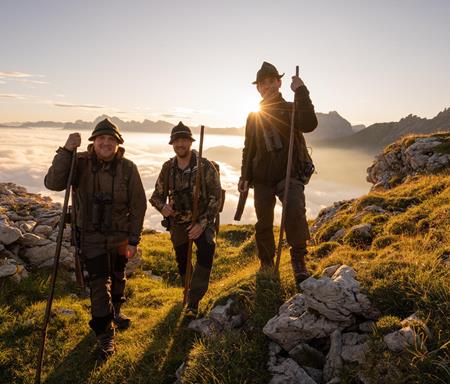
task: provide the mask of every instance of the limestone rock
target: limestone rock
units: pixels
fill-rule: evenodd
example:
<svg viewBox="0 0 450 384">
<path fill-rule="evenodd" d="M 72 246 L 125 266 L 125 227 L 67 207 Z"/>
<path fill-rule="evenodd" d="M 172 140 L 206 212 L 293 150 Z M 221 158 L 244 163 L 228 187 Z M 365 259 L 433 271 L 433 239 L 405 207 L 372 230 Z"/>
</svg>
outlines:
<svg viewBox="0 0 450 384">
<path fill-rule="evenodd" d="M 211 337 L 222 329 L 220 327 L 217 322 L 211 319 L 205 318 L 199 318 L 201 319 L 196 319 L 191 321 L 188 326 L 188 328 L 193 330 L 197 332 L 206 337 Z"/>
<path fill-rule="evenodd" d="M 0 278 L 4 278 L 8 277 L 12 278 L 18 282 L 20 282 L 24 278 L 28 277 L 28 273 L 22 264 L 18 264 L 15 260 L 11 259 L 0 259 Z"/>
<path fill-rule="evenodd" d="M 342 350 L 342 336 L 340 330 L 335 330 L 330 337 L 331 344 L 330 349 L 328 353 L 326 358 L 326 362 L 323 373 L 325 382 L 329 382 L 334 378 L 338 377 L 340 370 L 342 369 L 343 363 L 341 356 Z"/>
<path fill-rule="evenodd" d="M 44 237 L 49 237 L 52 233 L 53 232 L 53 228 L 52 227 L 48 225 L 44 225 L 40 224 L 35 227 L 33 232 L 36 234 L 46 236 Z"/>
<path fill-rule="evenodd" d="M 334 274 L 340 267 L 342 265 L 336 264 L 338 265 L 333 265 L 325 268 L 322 272 L 321 276 L 323 277 L 327 277 L 331 278 Z"/>
<path fill-rule="evenodd" d="M 318 279 L 311 277 L 302 282 L 300 286 L 303 292 L 306 306 L 315 310 L 330 320 L 350 324 L 352 323 L 352 314 L 356 314 L 361 315 L 369 319 L 373 319 L 378 317 L 378 313 L 372 306 L 367 296 L 361 293 L 359 283 L 355 278 L 357 273 L 350 267 L 343 265 L 335 272 L 331 278 L 325 277 Z"/>
<path fill-rule="evenodd" d="M 19 229 L 23 232 L 21 233 L 32 232 L 34 227 L 35 227 L 36 223 L 34 220 L 29 220 L 27 221 L 23 221 L 19 222 Z"/>
<path fill-rule="evenodd" d="M 325 317 L 313 312 L 306 310 L 304 295 L 297 293 L 295 300 L 291 300 L 289 305 L 284 304 L 280 309 L 279 315 L 275 316 L 267 322 L 263 329 L 264 334 L 280 345 L 288 352 L 300 343 L 316 338 L 328 336 L 337 329 L 342 329 L 350 325 L 352 320 L 347 320 L 343 323 L 329 320 Z"/>
<path fill-rule="evenodd" d="M 0 221 L 0 243 L 7 245 L 11 244 L 17 240 L 22 236 L 22 232 L 17 228 L 8 224 L 4 221 Z"/>
<path fill-rule="evenodd" d="M 51 241 L 45 238 L 44 238 L 32 233 L 25 233 L 19 241 L 21 245 L 29 247 L 40 246 L 46 245 L 51 243 Z"/>
<path fill-rule="evenodd" d="M 290 358 L 280 359 L 281 360 L 278 364 L 273 366 L 268 369 L 274 375 L 268 384 L 294 384 L 298 383 L 307 384 L 317 384 L 306 372 L 306 371 L 297 364 L 294 360 Z"/>
<path fill-rule="evenodd" d="M 312 347 L 305 343 L 300 343 L 291 350 L 289 351 L 289 355 L 301 366 L 306 366 L 320 369 L 324 367 L 325 361 L 325 356 L 318 350 Z"/>
<path fill-rule="evenodd" d="M 53 264 L 53 260 L 55 253 L 56 243 L 52 243 L 50 244 L 26 249 L 23 255 L 32 265 L 39 267 L 51 266 Z M 70 257 L 70 255 L 67 249 L 61 246 L 61 252 L 60 257 L 61 263 L 65 258 Z M 47 262 L 50 260 L 50 263 Z"/>
<path fill-rule="evenodd" d="M 224 305 L 218 305 L 216 306 L 210 311 L 209 316 L 212 319 L 216 321 L 223 326 L 225 326 L 229 324 L 230 317 L 231 311 L 231 307 L 233 303 L 233 299 L 228 299 L 226 304 Z"/>
<path fill-rule="evenodd" d="M 365 356 L 369 349 L 368 339 L 368 335 L 362 335 L 353 332 L 350 332 L 342 334 L 342 349 L 341 356 L 344 361 L 349 362 L 354 362 L 363 363 L 365 360 Z"/>
<path fill-rule="evenodd" d="M 384 336 L 383 340 L 389 349 L 394 352 L 401 352 L 409 347 L 417 345 L 418 346 L 420 341 L 416 333 L 409 325 L 399 330 L 391 333 Z"/>
<path fill-rule="evenodd" d="M 337 230 L 334 234 L 329 240 L 330 241 L 334 241 L 338 242 L 342 240 L 344 237 L 346 233 L 346 232 L 345 228 L 340 228 L 342 229 Z"/>
<path fill-rule="evenodd" d="M 412 137 L 405 139 L 401 139 L 388 147 L 381 153 L 376 156 L 373 164 L 367 170 L 367 181 L 374 184 L 373 189 L 380 187 L 388 189 L 403 182 L 410 176 L 418 174 L 428 174 L 437 172 L 446 168 L 450 167 L 450 153 L 441 152 L 438 148 L 448 140 L 448 136 L 442 135 L 434 135 L 427 137 Z"/>
</svg>

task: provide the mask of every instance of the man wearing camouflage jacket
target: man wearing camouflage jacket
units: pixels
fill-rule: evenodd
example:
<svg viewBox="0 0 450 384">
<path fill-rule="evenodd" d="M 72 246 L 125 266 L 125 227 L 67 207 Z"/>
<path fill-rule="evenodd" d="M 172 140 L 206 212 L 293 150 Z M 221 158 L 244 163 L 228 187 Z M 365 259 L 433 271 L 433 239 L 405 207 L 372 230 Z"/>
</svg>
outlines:
<svg viewBox="0 0 450 384">
<path fill-rule="evenodd" d="M 189 291 L 186 312 L 187 317 L 196 317 L 199 303 L 207 291 L 215 250 L 215 237 L 216 233 L 215 220 L 221 205 L 221 187 L 219 174 L 213 163 L 202 157 L 201 168 L 201 185 L 199 197 L 199 214 L 197 222 L 192 223 L 192 212 L 195 181 L 197 172 L 197 152 L 190 149 L 194 140 L 190 128 L 180 122 L 172 130 L 169 144 L 173 146 L 176 156 L 164 163 L 156 183 L 150 202 L 164 217 L 163 223 L 170 232 L 171 238 L 175 251 L 179 272 L 183 282 L 186 276 L 188 244 L 190 239 L 194 241 L 197 247 L 196 260 Z"/>
<path fill-rule="evenodd" d="M 254 202 L 257 219 L 255 227 L 258 253 L 262 268 L 272 268 L 274 263 L 275 245 L 273 230 L 274 209 L 277 197 L 283 201 L 287 165 L 291 118 L 293 103 L 286 102 L 279 91 L 282 77 L 271 63 L 264 62 L 257 73 L 257 78 L 253 83 L 262 97 L 259 112 L 249 114 L 246 125 L 241 174 L 238 188 L 241 193 L 247 191 L 251 185 L 254 189 Z M 313 131 L 317 125 L 317 119 L 307 88 L 298 76 L 292 76 L 291 89 L 295 92 L 294 143 L 292 169 L 287 204 L 285 225 L 287 241 L 290 246 L 291 261 L 297 285 L 308 276 L 305 260 L 306 252 L 306 245 L 309 235 L 305 206 L 304 186 L 308 181 L 314 169 L 307 150 L 303 133 Z"/>
<path fill-rule="evenodd" d="M 130 319 L 121 313 L 120 308 L 125 299 L 124 295 L 125 283 L 125 267 L 128 259 L 135 254 L 140 238 L 147 203 L 142 183 L 136 165 L 124 157 L 125 148 L 118 146 L 124 142 L 117 125 L 106 119 L 97 124 L 89 140 L 93 142 L 85 152 L 77 153 L 76 165 L 73 188 L 75 192 L 76 220 L 76 229 L 82 261 L 88 273 L 88 281 L 90 292 L 92 318 L 89 324 L 96 334 L 101 357 L 106 358 L 115 352 L 113 321 L 121 330 L 130 326 Z M 64 147 L 59 148 L 45 178 L 45 186 L 51 190 L 60 191 L 66 188 L 73 150 L 81 145 L 81 137 L 79 133 L 70 134 Z"/>
</svg>

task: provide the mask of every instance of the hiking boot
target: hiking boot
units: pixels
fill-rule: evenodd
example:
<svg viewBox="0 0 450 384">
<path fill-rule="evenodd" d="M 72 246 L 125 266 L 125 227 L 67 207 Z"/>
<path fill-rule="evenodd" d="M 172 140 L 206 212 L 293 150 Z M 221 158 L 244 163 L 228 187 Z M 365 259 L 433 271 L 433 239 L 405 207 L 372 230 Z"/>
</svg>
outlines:
<svg viewBox="0 0 450 384">
<path fill-rule="evenodd" d="M 97 339 L 99 355 L 101 359 L 106 360 L 110 357 L 115 353 L 114 334 L 114 330 L 111 325 L 105 332 L 98 335 L 97 334 Z"/>
<path fill-rule="evenodd" d="M 113 320 L 115 324 L 119 330 L 123 330 L 129 328 L 129 327 L 131 323 L 131 319 L 125 315 L 120 312 L 122 303 L 118 302 L 120 303 L 113 303 L 114 311 L 114 316 Z"/>
<path fill-rule="evenodd" d="M 188 304 L 184 311 L 184 317 L 187 319 L 191 319 L 193 320 L 197 318 L 198 314 L 198 303 L 196 304 Z"/>
<path fill-rule="evenodd" d="M 303 281 L 310 277 L 310 273 L 309 275 L 306 265 L 305 258 L 306 251 L 302 252 L 295 252 L 291 250 L 291 263 L 293 270 L 295 281 L 298 288 Z"/>
</svg>

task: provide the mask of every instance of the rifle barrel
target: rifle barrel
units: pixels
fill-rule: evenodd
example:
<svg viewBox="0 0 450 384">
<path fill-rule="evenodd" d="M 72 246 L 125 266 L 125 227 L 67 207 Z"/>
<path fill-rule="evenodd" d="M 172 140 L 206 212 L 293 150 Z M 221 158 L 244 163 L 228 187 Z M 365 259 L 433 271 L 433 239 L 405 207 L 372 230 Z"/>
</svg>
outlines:
<svg viewBox="0 0 450 384">
<path fill-rule="evenodd" d="M 203 146 L 204 134 L 204 125 L 201 126 L 200 136 L 199 151 L 197 159 L 197 171 L 196 175 L 194 195 L 192 217 L 192 225 L 194 225 L 198 218 L 198 203 L 200 191 L 201 171 L 201 166 Z M 189 291 L 190 287 L 190 283 L 192 272 L 192 266 L 191 262 L 192 258 L 192 252 L 193 240 L 190 239 L 188 245 L 187 262 L 185 280 L 184 284 L 184 288 L 183 305 L 186 305 Z"/>
</svg>

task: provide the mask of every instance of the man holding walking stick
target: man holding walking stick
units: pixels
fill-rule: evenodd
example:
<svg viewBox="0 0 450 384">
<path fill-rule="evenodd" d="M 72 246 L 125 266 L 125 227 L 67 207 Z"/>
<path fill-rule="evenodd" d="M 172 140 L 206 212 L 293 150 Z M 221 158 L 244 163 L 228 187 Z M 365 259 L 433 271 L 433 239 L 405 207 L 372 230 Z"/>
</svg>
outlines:
<svg viewBox="0 0 450 384">
<path fill-rule="evenodd" d="M 204 158 L 197 151 L 190 149 L 194 140 L 191 130 L 180 121 L 172 130 L 169 142 L 173 147 L 176 156 L 165 162 L 157 180 L 150 202 L 164 217 L 162 224 L 170 233 L 176 256 L 179 272 L 184 286 L 188 288 L 185 316 L 192 318 L 197 317 L 199 303 L 207 291 L 215 250 L 215 238 L 216 232 L 215 221 L 221 205 L 222 194 L 219 174 L 213 163 Z M 191 280 L 189 277 L 192 266 L 188 257 L 192 246 L 193 241 L 197 247 L 196 261 Z M 199 190 L 195 191 L 196 180 L 199 171 L 198 162 L 200 157 Z M 193 213 L 197 213 L 195 221 Z M 198 201 L 193 200 L 198 196 Z"/>
<path fill-rule="evenodd" d="M 252 185 L 254 189 L 254 201 L 257 218 L 255 227 L 257 248 L 262 270 L 274 268 L 275 244 L 273 229 L 274 210 L 277 196 L 282 202 L 286 192 L 285 223 L 287 241 L 290 246 L 291 261 L 296 282 L 298 284 L 308 277 L 305 259 L 307 253 L 306 244 L 309 237 L 309 232 L 306 216 L 304 188 L 314 170 L 312 162 L 307 150 L 305 140 L 302 133 L 313 131 L 317 125 L 317 119 L 307 88 L 298 75 L 292 77 L 291 89 L 295 92 L 294 103 L 286 102 L 279 91 L 283 75 L 271 63 L 263 62 L 253 83 L 262 97 L 259 112 L 249 114 L 247 119 L 240 180 L 238 185 L 239 193 L 245 193 Z M 292 165 L 289 177 L 289 189 L 285 191 L 286 171 L 289 160 L 288 159 L 291 125 L 293 123 L 293 136 Z"/>
<path fill-rule="evenodd" d="M 115 352 L 113 323 L 120 329 L 126 329 L 130 324 L 130 319 L 121 312 L 121 307 L 125 299 L 124 293 L 125 285 L 125 267 L 128 259 L 135 255 L 139 243 L 146 207 L 145 192 L 136 165 L 124 157 L 125 149 L 119 145 L 124 142 L 118 127 L 106 118 L 96 125 L 89 140 L 94 142 L 88 146 L 87 151 L 77 153 L 73 184 L 76 207 L 76 230 L 83 263 L 88 273 L 88 283 L 90 290 L 92 320 L 88 323 L 97 336 L 100 357 L 107 358 Z M 71 133 L 64 146 L 59 148 L 45 178 L 45 186 L 51 190 L 60 191 L 66 188 L 73 151 L 82 144 L 80 133 Z"/>
</svg>

